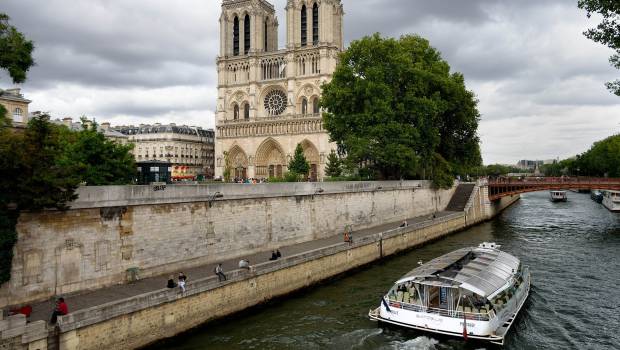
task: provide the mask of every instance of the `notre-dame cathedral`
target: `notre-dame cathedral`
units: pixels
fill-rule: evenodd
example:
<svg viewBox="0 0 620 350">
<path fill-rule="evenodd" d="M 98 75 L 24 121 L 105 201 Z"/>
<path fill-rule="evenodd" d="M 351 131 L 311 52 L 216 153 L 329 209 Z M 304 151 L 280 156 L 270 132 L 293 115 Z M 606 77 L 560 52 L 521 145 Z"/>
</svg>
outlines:
<svg viewBox="0 0 620 350">
<path fill-rule="evenodd" d="M 286 7 L 287 37 L 285 49 L 278 49 L 278 23 L 273 5 L 265 0 L 223 0 L 220 21 L 220 54 L 217 60 L 218 74 L 218 96 L 216 116 L 216 176 L 223 176 L 226 165 L 225 151 L 232 177 L 243 178 L 259 178 L 278 177 L 284 174 L 298 144 L 302 145 L 305 155 L 311 166 L 311 179 L 318 180 L 323 179 L 327 156 L 335 147 L 323 127 L 320 108 L 318 104 L 322 83 L 329 81 L 336 66 L 339 54 L 343 48 L 343 8 L 340 0 L 289 0 Z"/>
</svg>

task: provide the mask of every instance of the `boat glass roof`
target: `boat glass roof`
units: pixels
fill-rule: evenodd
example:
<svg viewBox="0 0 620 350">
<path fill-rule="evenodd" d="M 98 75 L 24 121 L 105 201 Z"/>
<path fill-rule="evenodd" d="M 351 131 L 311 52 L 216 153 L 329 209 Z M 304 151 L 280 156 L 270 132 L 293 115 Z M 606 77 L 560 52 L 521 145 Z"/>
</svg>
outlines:
<svg viewBox="0 0 620 350">
<path fill-rule="evenodd" d="M 470 291 L 484 297 L 491 295 L 506 285 L 519 268 L 519 259 L 498 249 L 488 248 L 474 248 L 470 247 L 460 249 L 446 254 L 430 261 L 409 272 L 398 281 L 399 284 L 410 281 L 430 285 L 440 285 L 448 287 L 459 287 Z"/>
</svg>

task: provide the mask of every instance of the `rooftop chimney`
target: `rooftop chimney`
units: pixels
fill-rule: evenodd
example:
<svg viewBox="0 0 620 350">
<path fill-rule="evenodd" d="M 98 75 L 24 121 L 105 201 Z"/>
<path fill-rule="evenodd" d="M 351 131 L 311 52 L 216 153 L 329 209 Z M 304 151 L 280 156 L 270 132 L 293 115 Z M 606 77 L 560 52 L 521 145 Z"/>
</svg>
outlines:
<svg viewBox="0 0 620 350">
<path fill-rule="evenodd" d="M 70 128 L 71 128 L 72 124 L 72 118 L 70 117 L 66 117 L 62 119 L 64 125 Z"/>
</svg>

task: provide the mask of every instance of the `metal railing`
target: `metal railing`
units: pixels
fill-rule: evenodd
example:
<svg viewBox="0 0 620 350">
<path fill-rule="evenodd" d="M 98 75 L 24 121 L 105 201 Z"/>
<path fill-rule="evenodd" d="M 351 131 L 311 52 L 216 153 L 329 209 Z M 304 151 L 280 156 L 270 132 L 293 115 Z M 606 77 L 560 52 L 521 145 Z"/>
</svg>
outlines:
<svg viewBox="0 0 620 350">
<path fill-rule="evenodd" d="M 469 320 L 487 321 L 491 318 L 492 314 L 491 312 L 479 313 L 462 311 L 458 310 L 450 310 L 438 308 L 425 307 L 420 305 L 413 304 L 391 300 L 389 302 L 389 306 L 415 312 L 421 312 L 435 314 L 445 317 L 456 318 L 465 318 Z"/>
</svg>

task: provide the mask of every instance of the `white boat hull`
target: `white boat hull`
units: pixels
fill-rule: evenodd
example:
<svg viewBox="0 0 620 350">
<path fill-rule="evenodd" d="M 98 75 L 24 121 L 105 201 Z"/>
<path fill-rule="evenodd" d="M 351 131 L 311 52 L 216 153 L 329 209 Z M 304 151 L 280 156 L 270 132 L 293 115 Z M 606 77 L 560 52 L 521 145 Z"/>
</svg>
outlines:
<svg viewBox="0 0 620 350">
<path fill-rule="evenodd" d="M 613 212 L 620 212 L 620 201 L 616 200 L 613 199 L 613 197 L 607 196 L 605 196 L 602 203 L 607 209 Z"/>
</svg>

